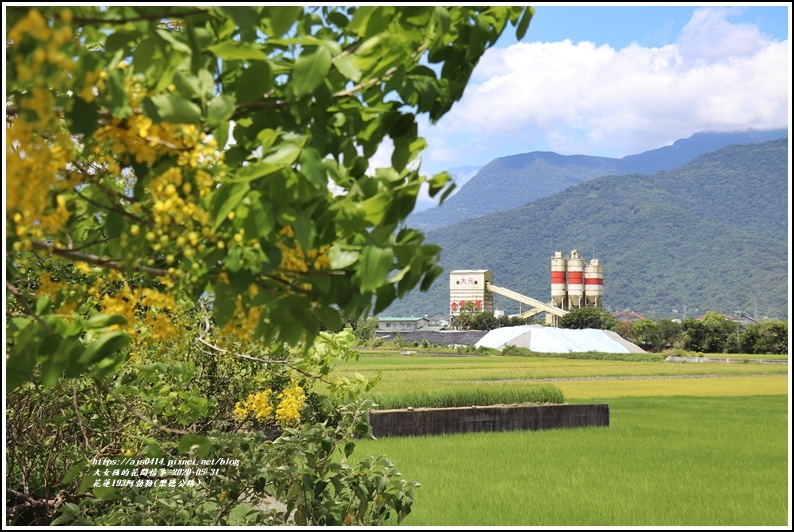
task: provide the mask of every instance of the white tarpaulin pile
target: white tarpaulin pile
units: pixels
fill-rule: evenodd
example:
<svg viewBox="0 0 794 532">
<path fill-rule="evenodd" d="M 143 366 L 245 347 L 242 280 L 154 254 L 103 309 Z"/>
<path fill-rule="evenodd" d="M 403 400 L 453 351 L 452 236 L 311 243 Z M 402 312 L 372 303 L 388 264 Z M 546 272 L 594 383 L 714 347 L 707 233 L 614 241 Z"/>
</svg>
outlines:
<svg viewBox="0 0 794 532">
<path fill-rule="evenodd" d="M 643 352 L 640 348 L 625 341 L 618 341 L 607 331 L 595 329 L 562 329 L 537 325 L 508 327 L 492 330 L 476 343 L 476 347 L 483 346 L 501 350 L 507 345 L 513 345 L 527 348 L 532 351 L 546 353 L 591 352 L 616 353 L 622 353 Z"/>
</svg>

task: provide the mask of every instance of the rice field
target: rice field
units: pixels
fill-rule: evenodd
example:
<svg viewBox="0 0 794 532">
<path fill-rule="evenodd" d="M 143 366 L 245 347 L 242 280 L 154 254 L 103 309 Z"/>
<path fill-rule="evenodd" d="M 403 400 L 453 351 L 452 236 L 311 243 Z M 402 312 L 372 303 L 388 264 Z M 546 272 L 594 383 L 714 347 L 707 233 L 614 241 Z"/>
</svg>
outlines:
<svg viewBox="0 0 794 532">
<path fill-rule="evenodd" d="M 401 355 L 398 351 L 375 354 L 363 354 L 358 361 L 351 361 L 340 366 L 337 374 L 353 377 L 357 372 L 371 379 L 380 373 L 383 377 L 372 393 L 381 399 L 396 402 L 400 396 L 421 394 L 429 390 L 445 393 L 474 390 L 480 393 L 496 390 L 500 393 L 521 393 L 530 385 L 546 381 L 562 389 L 566 397 L 611 397 L 619 397 L 625 395 L 747 395 L 787 393 L 785 384 L 789 367 L 784 365 L 696 363 L 644 362 L 630 362 L 606 360 L 580 360 L 556 358 L 495 356 L 433 356 L 422 354 Z M 747 378 L 760 379 L 747 388 Z M 590 381 L 574 381 L 570 379 L 595 379 Z M 610 389 L 626 391 L 615 394 Z"/>
<path fill-rule="evenodd" d="M 786 526 L 788 516 L 787 396 L 731 397 L 629 397 L 611 400 L 611 427 L 604 428 L 464 434 L 431 437 L 393 438 L 359 442 L 353 458 L 385 453 L 407 477 L 421 481 L 413 511 L 403 524 L 410 526 Z"/>
<path fill-rule="evenodd" d="M 788 479 L 789 367 L 754 364 L 695 364 L 514 357 L 438 357 L 392 353 L 363 357 L 340 368 L 344 374 L 360 373 L 372 377 L 380 370 L 383 379 L 371 393 L 394 401 L 421 393 L 454 394 L 467 389 L 493 399 L 500 394 L 518 393 L 540 382 L 549 382 L 563 391 L 565 402 L 609 402 L 612 422 L 608 428 L 463 434 L 430 437 L 392 438 L 358 442 L 352 459 L 385 453 L 407 477 L 421 482 L 412 514 L 402 524 L 406 526 L 786 526 L 789 519 Z"/>
</svg>

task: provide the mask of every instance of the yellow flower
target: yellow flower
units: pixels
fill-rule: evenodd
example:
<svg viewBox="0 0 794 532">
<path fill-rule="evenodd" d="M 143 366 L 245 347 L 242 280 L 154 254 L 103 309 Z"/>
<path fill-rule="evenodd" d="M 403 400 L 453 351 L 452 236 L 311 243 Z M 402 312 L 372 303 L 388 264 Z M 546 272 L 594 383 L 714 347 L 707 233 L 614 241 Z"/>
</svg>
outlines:
<svg viewBox="0 0 794 532">
<path fill-rule="evenodd" d="M 280 426 L 295 426 L 300 420 L 300 412 L 305 403 L 306 396 L 303 390 L 297 382 L 291 379 L 291 384 L 278 395 L 281 400 L 276 410 L 276 420 Z"/>
</svg>

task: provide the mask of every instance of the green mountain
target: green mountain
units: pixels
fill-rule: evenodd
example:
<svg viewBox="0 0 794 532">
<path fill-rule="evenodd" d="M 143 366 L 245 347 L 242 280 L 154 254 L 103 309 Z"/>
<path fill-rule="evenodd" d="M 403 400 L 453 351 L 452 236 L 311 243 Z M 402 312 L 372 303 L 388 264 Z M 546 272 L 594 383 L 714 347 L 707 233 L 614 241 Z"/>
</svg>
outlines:
<svg viewBox="0 0 794 532">
<path fill-rule="evenodd" d="M 732 145 L 757 143 L 786 137 L 788 133 L 784 128 L 778 130 L 717 133 L 698 133 L 686 139 L 680 139 L 671 145 L 618 159 L 580 155 L 563 156 L 552 152 L 534 152 L 499 158 L 482 167 L 473 178 L 465 182 L 458 192 L 441 205 L 412 214 L 409 218 L 409 225 L 427 231 L 450 225 L 469 218 L 511 209 L 561 191 L 571 186 L 602 176 L 669 171 L 688 163 L 698 156 Z"/>
<path fill-rule="evenodd" d="M 414 292 L 391 304 L 389 315 L 448 315 L 448 271 L 459 269 L 491 269 L 495 284 L 544 301 L 550 300 L 550 259 L 554 251 L 578 249 L 585 259 L 599 258 L 604 268 L 605 308 L 614 312 L 630 309 L 652 318 L 701 315 L 709 310 L 730 313 L 740 310 L 759 317 L 788 318 L 788 137 L 758 144 L 735 145 L 698 157 L 685 166 L 668 172 L 599 177 L 512 210 L 478 217 L 427 233 L 428 241 L 442 246 L 441 264 L 446 270 L 427 293 Z M 495 307 L 516 313 L 518 304 L 496 295 Z"/>
</svg>

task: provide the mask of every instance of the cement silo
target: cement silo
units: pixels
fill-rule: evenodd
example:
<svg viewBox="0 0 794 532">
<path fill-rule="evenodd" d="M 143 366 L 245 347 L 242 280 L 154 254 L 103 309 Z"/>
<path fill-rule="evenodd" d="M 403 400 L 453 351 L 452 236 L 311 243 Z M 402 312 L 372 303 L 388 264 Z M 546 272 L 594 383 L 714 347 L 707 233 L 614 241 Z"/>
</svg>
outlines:
<svg viewBox="0 0 794 532">
<path fill-rule="evenodd" d="M 493 293 L 487 289 L 488 283 L 493 283 L 493 276 L 491 270 L 455 270 L 450 273 L 450 315 L 455 316 L 459 315 L 461 309 L 466 302 L 473 302 L 476 310 L 489 313 L 493 313 Z"/>
<path fill-rule="evenodd" d="M 563 257 L 562 252 L 556 250 L 551 260 L 551 291 L 552 305 L 565 310 L 568 308 L 566 278 L 566 269 L 567 259 Z"/>
<path fill-rule="evenodd" d="M 603 269 L 598 259 L 593 259 L 585 268 L 584 272 L 585 282 L 585 305 L 592 306 L 603 307 L 603 302 L 604 289 L 603 282 Z"/>
<path fill-rule="evenodd" d="M 581 308 L 584 303 L 584 261 L 577 250 L 572 250 L 571 255 L 567 262 L 567 286 L 569 306 L 568 309 L 574 309 Z"/>
</svg>

